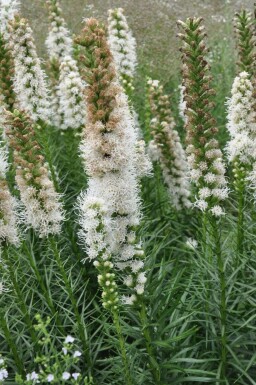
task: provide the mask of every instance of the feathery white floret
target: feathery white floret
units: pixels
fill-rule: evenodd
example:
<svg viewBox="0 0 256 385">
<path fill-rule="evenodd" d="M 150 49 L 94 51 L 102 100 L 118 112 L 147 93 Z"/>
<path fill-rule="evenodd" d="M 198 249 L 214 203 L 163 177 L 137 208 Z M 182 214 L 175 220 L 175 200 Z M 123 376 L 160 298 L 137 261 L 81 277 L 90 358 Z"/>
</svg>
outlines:
<svg viewBox="0 0 256 385">
<path fill-rule="evenodd" d="M 0 31 L 4 36 L 6 39 L 9 35 L 8 26 L 8 22 L 13 19 L 15 15 L 19 12 L 20 6 L 20 1 L 16 0 L 0 0 Z"/>
<path fill-rule="evenodd" d="M 14 67 L 15 73 L 13 81 L 14 89 L 20 109 L 25 110 L 33 121 L 41 119 L 47 122 L 51 113 L 48 91 L 46 81 L 46 76 L 40 65 L 41 64 L 36 52 L 32 31 L 28 24 L 27 20 L 22 19 L 18 16 L 10 23 L 10 42 L 9 42 L 14 62 Z"/>
<path fill-rule="evenodd" d="M 229 161 L 239 160 L 242 164 L 251 164 L 252 160 L 256 157 L 255 141 L 256 137 L 256 116 L 254 108 L 253 86 L 248 73 L 242 71 L 235 79 L 232 87 L 231 96 L 228 102 L 228 122 L 227 127 L 231 137 L 231 139 L 228 143 L 226 148 Z"/>
<path fill-rule="evenodd" d="M 59 5 L 59 1 L 53 0 L 47 1 L 49 12 L 50 24 L 48 36 L 45 42 L 50 60 L 56 60 L 61 63 L 62 59 L 67 56 L 72 56 L 73 50 L 73 43 L 70 31 L 67 27 L 64 19 L 62 16 L 62 11 Z"/>
<path fill-rule="evenodd" d="M 63 129 L 74 128 L 74 129 L 84 126 L 85 122 L 86 115 L 86 111 L 84 101 L 84 95 L 85 82 L 81 79 L 76 62 L 70 56 L 66 56 L 62 61 L 60 67 L 59 83 L 57 87 L 57 96 L 59 100 L 59 114 L 62 118 L 62 123 L 59 127 Z"/>
</svg>

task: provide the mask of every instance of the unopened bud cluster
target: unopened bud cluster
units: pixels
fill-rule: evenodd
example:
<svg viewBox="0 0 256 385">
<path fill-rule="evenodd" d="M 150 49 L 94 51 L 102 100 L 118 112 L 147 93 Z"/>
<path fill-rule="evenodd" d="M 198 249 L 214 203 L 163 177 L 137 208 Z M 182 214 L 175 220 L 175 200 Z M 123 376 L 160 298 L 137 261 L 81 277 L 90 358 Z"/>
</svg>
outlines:
<svg viewBox="0 0 256 385">
<path fill-rule="evenodd" d="M 225 169 L 222 152 L 219 147 L 219 143 L 216 137 L 218 130 L 216 126 L 216 122 L 211 113 L 214 103 L 210 100 L 214 92 L 210 86 L 211 78 L 209 74 L 209 66 L 205 58 L 207 51 L 204 40 L 205 34 L 201 18 L 189 18 L 185 22 L 179 21 L 178 24 L 183 31 L 179 35 L 184 44 L 181 49 L 182 55 L 183 66 L 182 70 L 183 74 L 184 100 L 186 103 L 186 122 L 185 126 L 187 133 L 186 137 L 188 161 L 190 169 L 190 178 L 196 187 L 195 206 L 204 212 L 208 212 L 217 217 L 223 215 L 222 201 L 226 199 L 228 195 L 228 191 L 226 186 Z"/>
<path fill-rule="evenodd" d="M 237 64 L 240 72 L 244 71 L 248 73 L 251 77 L 255 70 L 255 36 L 254 31 L 255 27 L 252 13 L 244 9 L 239 12 L 235 14 L 234 23 L 235 31 L 237 38 L 238 58 L 238 62 Z"/>
<path fill-rule="evenodd" d="M 172 204 L 178 210 L 184 207 L 187 208 L 191 206 L 190 197 L 190 187 L 188 171 L 188 166 L 185 152 L 183 149 L 178 132 L 174 129 L 175 123 L 172 113 L 168 95 L 165 95 L 163 91 L 163 86 L 156 80 L 149 79 L 148 82 L 148 93 L 152 118 L 151 121 L 151 132 L 153 139 L 150 143 L 150 152 L 153 159 L 159 162 L 162 170 L 164 180 L 167 185 Z"/>
<path fill-rule="evenodd" d="M 13 162 L 16 169 L 16 182 L 20 192 L 20 197 L 24 207 L 22 214 L 22 219 L 25 224 L 38 232 L 40 237 L 44 237 L 50 234 L 55 234 L 60 232 L 61 228 L 61 223 L 64 218 L 62 206 L 59 194 L 55 191 L 48 167 L 46 163 L 40 146 L 37 140 L 33 124 L 28 116 L 24 113 L 15 110 L 14 113 L 6 112 L 6 125 L 5 130 L 8 137 L 8 143 L 13 152 Z"/>
<path fill-rule="evenodd" d="M 1 99 L 0 103 L 8 109 L 12 109 L 15 101 L 15 95 L 13 89 L 14 64 L 9 50 L 8 45 L 3 35 L 0 35 L 0 65 L 1 69 L 0 74 L 0 87 Z"/>
<path fill-rule="evenodd" d="M 109 36 L 108 40 L 120 78 L 121 83 L 125 90 L 127 95 L 130 95 L 134 91 L 133 81 L 135 70 L 137 65 L 136 48 L 136 42 L 128 25 L 124 12 L 122 8 L 118 8 L 114 9 L 110 9 L 108 19 L 108 30 Z"/>
</svg>

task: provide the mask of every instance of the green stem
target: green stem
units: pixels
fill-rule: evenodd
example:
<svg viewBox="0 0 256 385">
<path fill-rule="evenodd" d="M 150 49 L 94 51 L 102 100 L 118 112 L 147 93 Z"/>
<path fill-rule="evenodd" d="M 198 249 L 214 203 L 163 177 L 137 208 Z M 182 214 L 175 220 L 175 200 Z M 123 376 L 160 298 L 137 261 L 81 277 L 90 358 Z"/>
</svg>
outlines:
<svg viewBox="0 0 256 385">
<path fill-rule="evenodd" d="M 239 189 L 238 194 L 238 213 L 237 232 L 237 252 L 236 267 L 239 267 L 240 262 L 240 258 L 243 254 L 244 248 L 244 212 L 245 200 L 244 196 L 245 196 L 244 186 Z"/>
<path fill-rule="evenodd" d="M 129 368 L 127 355 L 125 343 L 125 340 L 123 336 L 122 329 L 120 321 L 120 315 L 118 310 L 112 309 L 112 315 L 114 324 L 117 334 L 119 342 L 119 344 L 122 360 L 124 367 L 125 376 L 126 380 L 125 385 L 133 385 L 133 383 Z"/>
<path fill-rule="evenodd" d="M 150 369 L 154 380 L 155 385 L 161 385 L 161 374 L 159 366 L 157 361 L 155 358 L 155 353 L 152 344 L 152 340 L 150 330 L 149 328 L 147 315 L 145 303 L 141 300 L 141 309 L 139 314 L 142 327 L 142 330 L 145 341 L 147 353 L 148 353 Z"/>
<path fill-rule="evenodd" d="M 57 245 L 55 239 L 52 237 L 50 237 L 49 240 L 51 248 L 53 252 L 54 257 L 62 276 L 63 281 L 73 308 L 77 323 L 80 337 L 83 347 L 84 356 L 85 356 L 89 372 L 89 376 L 91 376 L 92 364 L 90 353 L 90 349 L 88 344 L 88 340 L 86 327 L 79 312 L 78 305 L 71 286 L 59 253 Z"/>
<path fill-rule="evenodd" d="M 11 334 L 6 320 L 1 310 L 0 315 L 1 327 L 2 329 L 6 340 L 12 353 L 15 363 L 17 367 L 18 373 L 23 376 L 25 375 L 25 370 L 23 362 L 19 355 L 17 348 L 17 347 L 11 336 Z"/>
<path fill-rule="evenodd" d="M 221 247 L 221 236 L 219 228 L 220 228 L 219 224 L 215 218 L 212 219 L 213 230 L 213 234 L 215 242 L 215 254 L 217 258 L 217 264 L 219 280 L 220 288 L 220 309 L 219 307 L 220 315 L 220 330 L 221 336 L 220 340 L 221 358 L 221 363 L 220 380 L 224 383 L 226 378 L 227 356 L 227 338 L 226 331 L 227 315 L 226 300 L 227 302 L 226 295 L 226 287 L 225 270 Z"/>
<path fill-rule="evenodd" d="M 35 259 L 25 243 L 23 245 L 26 251 L 26 255 L 28 256 L 30 266 L 32 269 L 38 282 L 43 294 L 46 301 L 47 305 L 53 316 L 56 321 L 56 324 L 59 331 L 63 334 L 63 329 L 59 316 L 58 312 L 54 305 L 53 301 L 49 293 L 50 293 L 49 290 L 46 286 L 39 270 L 36 263 Z"/>
</svg>

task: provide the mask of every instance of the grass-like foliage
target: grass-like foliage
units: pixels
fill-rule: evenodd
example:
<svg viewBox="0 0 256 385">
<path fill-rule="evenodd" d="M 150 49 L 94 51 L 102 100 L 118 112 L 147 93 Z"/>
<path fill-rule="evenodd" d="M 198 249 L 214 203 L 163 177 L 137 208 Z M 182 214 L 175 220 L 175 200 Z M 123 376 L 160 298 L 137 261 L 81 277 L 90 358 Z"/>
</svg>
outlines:
<svg viewBox="0 0 256 385">
<path fill-rule="evenodd" d="M 209 49 L 202 18 L 188 18 L 178 22 L 182 77 L 162 84 L 145 70 L 147 64 L 136 61 L 136 42 L 122 8 L 108 10 L 108 27 L 96 19 L 85 19 L 81 32 L 73 39 L 62 14 L 58 0 L 47 0 L 50 32 L 46 38 L 48 57 L 44 63 L 39 59 L 32 31 L 26 19 L 19 14 L 19 2 L 15 0 L 0 0 L 0 320 L 0 385 L 62 384 L 85 385 L 181 385 L 185 384 L 256 385 L 256 244 L 255 217 L 256 181 L 255 22 L 252 11 L 242 10 L 235 15 L 234 49 L 226 45 L 225 40 L 216 42 L 213 50 Z M 170 33 L 178 34 L 176 26 Z"/>
</svg>

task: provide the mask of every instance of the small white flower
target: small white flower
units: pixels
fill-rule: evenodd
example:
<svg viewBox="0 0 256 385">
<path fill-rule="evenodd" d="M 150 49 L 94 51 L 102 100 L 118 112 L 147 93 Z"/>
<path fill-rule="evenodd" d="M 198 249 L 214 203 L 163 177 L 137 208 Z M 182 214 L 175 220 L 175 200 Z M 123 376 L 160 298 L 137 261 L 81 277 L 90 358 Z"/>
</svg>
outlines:
<svg viewBox="0 0 256 385">
<path fill-rule="evenodd" d="M 75 340 L 75 338 L 69 335 L 68 335 L 65 340 L 65 343 L 71 343 L 72 344 Z"/>
<path fill-rule="evenodd" d="M 194 250 L 198 247 L 198 243 L 197 240 L 196 240 L 192 238 L 187 238 L 186 243 L 186 245 L 190 248 Z"/>
<path fill-rule="evenodd" d="M 47 382 L 52 382 L 54 379 L 54 375 L 53 374 L 49 374 L 47 377 Z"/>
<path fill-rule="evenodd" d="M 64 355 L 67 355 L 68 350 L 66 349 L 68 348 L 63 347 L 62 350 Z"/>
<path fill-rule="evenodd" d="M 5 368 L 1 368 L 3 369 L 0 369 L 0 381 L 2 381 L 7 378 L 8 378 L 8 372 Z"/>
<path fill-rule="evenodd" d="M 83 354 L 79 351 L 75 351 L 73 355 L 74 358 L 79 357 Z"/>
<path fill-rule="evenodd" d="M 63 372 L 62 377 L 63 380 L 68 380 L 71 376 L 72 375 L 68 372 Z"/>
<path fill-rule="evenodd" d="M 80 373 L 73 373 L 72 376 L 76 381 L 80 375 Z"/>
</svg>

